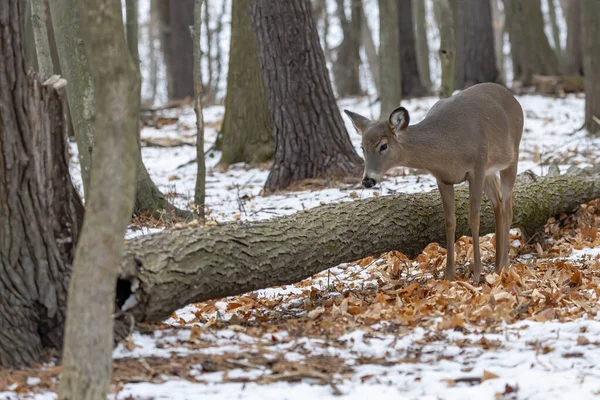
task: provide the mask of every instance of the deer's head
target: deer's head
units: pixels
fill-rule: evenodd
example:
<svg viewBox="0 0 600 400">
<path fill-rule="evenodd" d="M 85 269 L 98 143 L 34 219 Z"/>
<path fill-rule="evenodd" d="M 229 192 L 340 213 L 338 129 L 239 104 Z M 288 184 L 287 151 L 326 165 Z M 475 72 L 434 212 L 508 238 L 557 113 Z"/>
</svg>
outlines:
<svg viewBox="0 0 600 400">
<path fill-rule="evenodd" d="M 350 118 L 356 130 L 362 137 L 362 143 L 361 147 L 365 161 L 365 166 L 362 183 L 364 187 L 371 188 L 381 181 L 384 174 L 393 167 L 401 163 L 402 157 L 402 146 L 400 140 L 401 137 L 409 125 L 409 113 L 404 107 L 400 107 L 392 111 L 387 121 L 372 121 L 365 117 L 347 110 L 343 110 Z"/>
</svg>

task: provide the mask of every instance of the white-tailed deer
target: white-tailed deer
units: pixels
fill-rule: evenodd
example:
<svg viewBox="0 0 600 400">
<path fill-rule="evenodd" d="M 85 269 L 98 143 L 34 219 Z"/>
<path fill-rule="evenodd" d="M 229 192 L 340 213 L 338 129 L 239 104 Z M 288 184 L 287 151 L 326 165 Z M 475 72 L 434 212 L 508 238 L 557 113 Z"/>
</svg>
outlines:
<svg viewBox="0 0 600 400">
<path fill-rule="evenodd" d="M 479 241 L 480 209 L 483 192 L 487 195 L 494 208 L 496 228 L 496 271 L 509 269 L 509 232 L 513 215 L 513 190 L 516 178 L 520 143 L 524 121 L 522 108 L 511 92 L 499 84 L 483 83 L 471 87 L 449 98 L 438 101 L 431 109 L 423 120 L 417 124 L 409 126 L 409 114 L 405 108 L 399 107 L 392 112 L 387 121 L 372 121 L 358 114 L 345 110 L 356 129 L 362 136 L 362 148 L 365 160 L 365 168 L 362 183 L 367 188 L 373 187 L 389 169 L 398 165 L 426 170 L 436 178 L 442 200 L 445 223 L 447 255 L 446 279 L 451 280 L 455 275 L 454 241 L 456 227 L 454 185 L 465 181 L 469 182 L 470 196 L 469 220 L 473 241 L 473 273 L 475 282 L 479 282 L 482 268 L 480 256 Z"/>
</svg>

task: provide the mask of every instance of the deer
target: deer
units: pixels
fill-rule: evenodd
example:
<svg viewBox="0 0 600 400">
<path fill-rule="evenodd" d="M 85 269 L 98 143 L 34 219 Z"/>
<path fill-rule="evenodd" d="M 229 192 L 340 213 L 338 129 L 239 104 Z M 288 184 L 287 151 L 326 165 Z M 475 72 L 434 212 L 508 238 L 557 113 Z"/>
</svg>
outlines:
<svg viewBox="0 0 600 400">
<path fill-rule="evenodd" d="M 446 247 L 447 252 L 446 261 L 445 279 L 453 280 L 456 274 L 454 249 L 456 226 L 454 185 L 467 181 L 469 186 L 469 222 L 473 245 L 473 261 L 471 267 L 474 283 L 479 283 L 482 270 L 479 242 L 480 214 L 483 192 L 489 199 L 494 209 L 496 246 L 495 269 L 497 273 L 509 271 L 509 234 L 513 217 L 513 191 L 517 174 L 520 144 L 524 121 L 523 111 L 520 104 L 508 89 L 496 83 L 481 83 L 472 86 L 448 98 L 442 99 L 433 105 L 421 122 L 409 126 L 410 117 L 406 108 L 400 107 L 393 110 L 387 120 L 373 120 L 344 109 L 358 133 L 362 135 L 361 146 L 365 162 L 362 184 L 365 188 L 371 188 L 381 181 L 385 173 L 394 167 L 400 166 L 424 170 L 435 178 L 441 197 L 445 225 Z"/>
</svg>

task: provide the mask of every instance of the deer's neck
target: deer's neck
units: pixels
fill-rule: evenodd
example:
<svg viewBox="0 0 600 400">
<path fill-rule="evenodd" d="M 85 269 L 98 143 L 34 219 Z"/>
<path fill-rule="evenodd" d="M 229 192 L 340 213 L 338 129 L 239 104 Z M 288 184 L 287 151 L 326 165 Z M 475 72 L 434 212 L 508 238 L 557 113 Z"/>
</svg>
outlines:
<svg viewBox="0 0 600 400">
<path fill-rule="evenodd" d="M 431 164 L 430 156 L 436 143 L 430 136 L 428 130 L 424 124 L 424 120 L 419 123 L 409 127 L 399 140 L 402 147 L 402 153 L 400 156 L 400 165 L 410 168 L 425 169 Z"/>
</svg>

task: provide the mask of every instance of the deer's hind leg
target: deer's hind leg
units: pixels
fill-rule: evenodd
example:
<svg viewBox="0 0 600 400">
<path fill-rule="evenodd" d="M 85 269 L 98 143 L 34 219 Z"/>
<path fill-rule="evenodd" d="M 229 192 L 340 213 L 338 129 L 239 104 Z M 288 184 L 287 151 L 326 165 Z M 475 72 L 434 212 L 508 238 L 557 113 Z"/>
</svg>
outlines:
<svg viewBox="0 0 600 400">
<path fill-rule="evenodd" d="M 480 221 L 480 211 L 484 188 L 485 176 L 482 169 L 481 170 L 477 169 L 469 179 L 470 198 L 469 221 L 472 235 L 473 249 L 473 278 L 475 283 L 479 283 L 482 270 L 479 241 Z"/>
<path fill-rule="evenodd" d="M 506 273 L 510 265 L 509 258 L 509 234 L 512 223 L 513 215 L 513 191 L 517 175 L 517 163 L 516 163 L 501 171 L 500 170 L 502 199 L 502 205 L 504 217 L 505 235 L 506 240 L 505 245 L 505 255 L 503 268 Z"/>
<path fill-rule="evenodd" d="M 437 182 L 441 197 L 443 206 L 443 210 L 445 222 L 446 244 L 447 255 L 446 264 L 445 279 L 449 280 L 453 280 L 455 275 L 455 256 L 454 249 L 456 225 L 455 210 L 455 202 L 454 185 L 444 183 L 439 181 Z"/>
<path fill-rule="evenodd" d="M 508 255 L 507 250 L 508 233 L 506 230 L 506 224 L 504 218 L 504 212 L 502 198 L 500 178 L 495 174 L 486 177 L 484 185 L 484 192 L 492 204 L 495 216 L 496 248 L 496 257 L 495 268 L 496 272 L 500 271 L 506 263 Z"/>
</svg>

